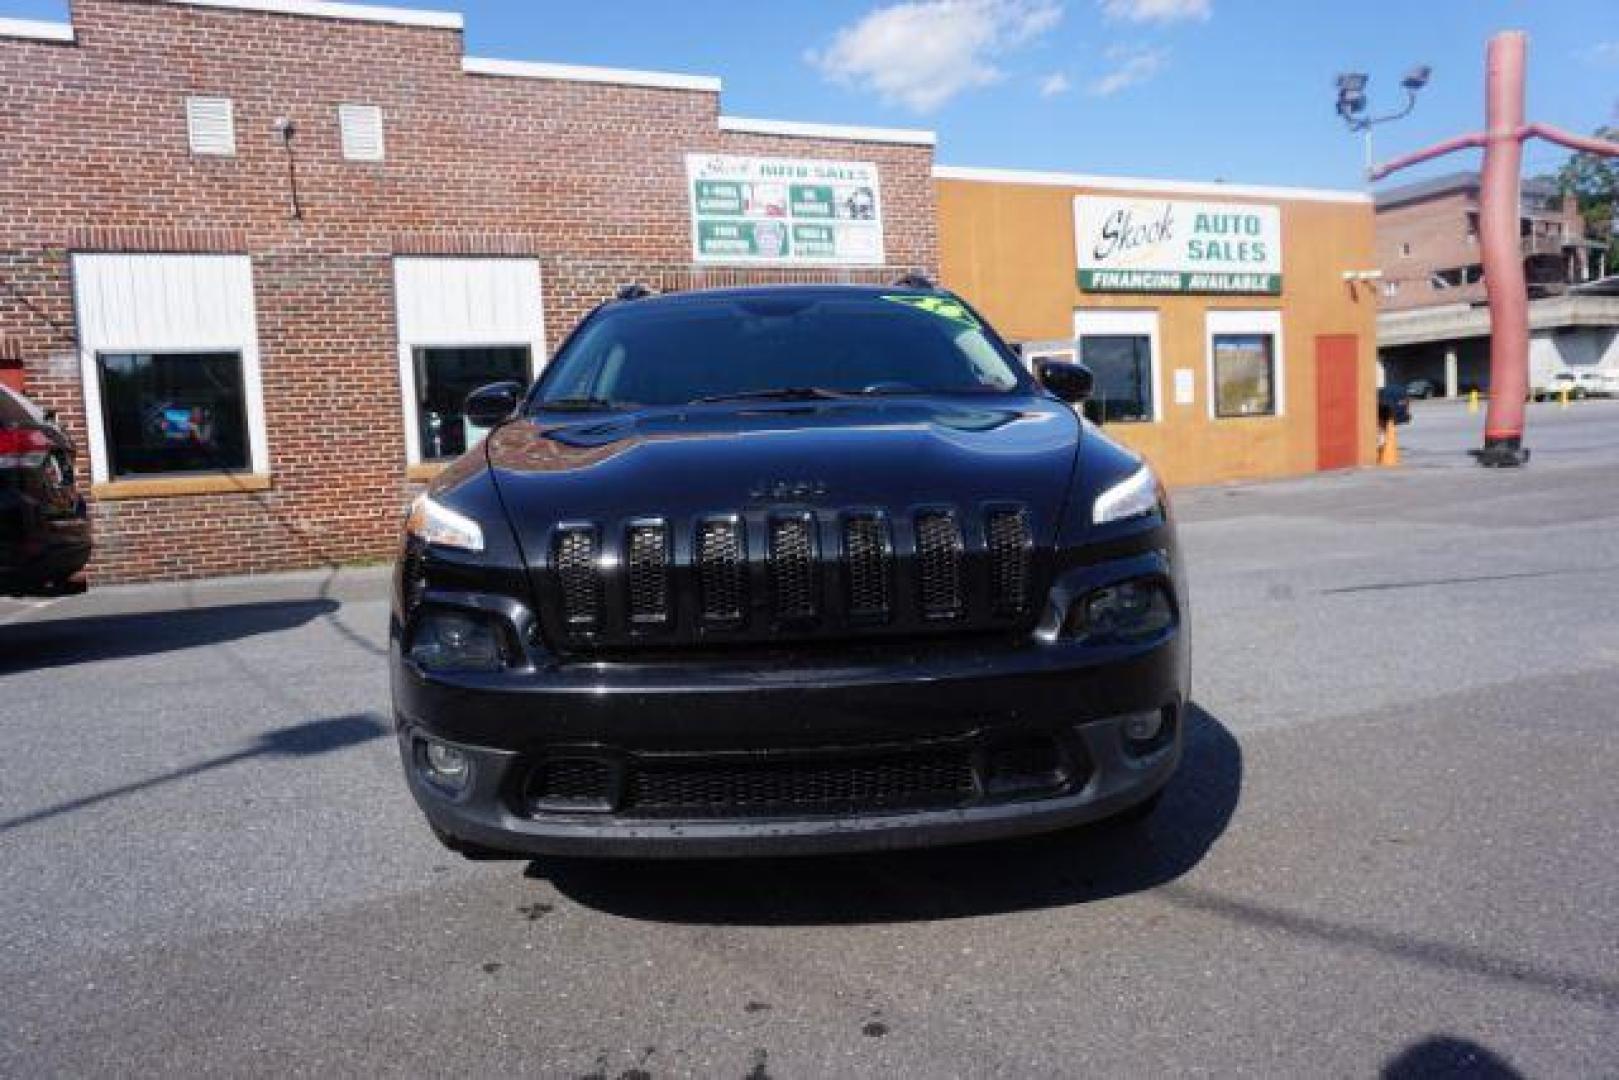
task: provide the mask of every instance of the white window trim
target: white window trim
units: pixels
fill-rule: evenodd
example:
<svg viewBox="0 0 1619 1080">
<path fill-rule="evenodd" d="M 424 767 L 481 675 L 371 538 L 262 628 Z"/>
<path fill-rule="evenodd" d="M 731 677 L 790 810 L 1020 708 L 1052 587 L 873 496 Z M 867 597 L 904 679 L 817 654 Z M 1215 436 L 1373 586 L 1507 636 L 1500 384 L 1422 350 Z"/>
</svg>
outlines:
<svg viewBox="0 0 1619 1080">
<path fill-rule="evenodd" d="M 400 309 L 398 264 L 408 259 L 429 259 L 433 256 L 402 256 L 395 259 L 394 280 L 396 312 L 395 325 L 398 338 L 397 355 L 401 392 L 401 406 L 405 440 L 407 468 L 430 464 L 439 464 L 439 460 L 423 461 L 417 412 L 414 352 L 417 348 L 529 347 L 530 353 L 530 383 L 538 379 L 546 364 L 544 277 L 537 260 L 490 257 L 492 261 L 533 263 L 536 269 L 538 294 L 536 298 L 536 325 L 528 338 L 503 328 L 486 332 L 464 332 L 443 337 L 406 335 Z"/>
<path fill-rule="evenodd" d="M 76 310 L 79 321 L 79 358 L 93 483 L 99 485 L 163 478 L 170 474 L 146 475 L 112 478 L 100 386 L 99 356 L 104 355 L 213 353 L 234 351 L 240 353 L 243 372 L 244 401 L 249 443 L 249 475 L 269 479 L 270 469 L 253 278 L 250 259 L 246 256 L 188 255 L 165 255 L 160 258 L 180 260 L 203 259 L 238 260 L 246 265 L 247 285 L 243 326 L 255 328 L 252 333 L 235 339 L 204 342 L 179 339 L 155 341 L 148 338 L 88 334 L 84 325 L 87 298 L 82 291 L 81 260 L 116 256 L 74 256 L 74 285 Z M 196 476 L 232 475 L 226 470 Z"/>
<path fill-rule="evenodd" d="M 1286 416 L 1286 359 L 1281 312 L 1277 310 L 1231 310 L 1219 309 L 1206 312 L 1205 340 L 1207 416 L 1217 422 L 1280 418 Z M 1274 413 L 1235 417 L 1222 417 L 1217 415 L 1218 408 L 1214 358 L 1214 337 L 1228 334 L 1271 334 L 1274 340 L 1273 369 L 1273 385 L 1275 408 Z"/>
<path fill-rule="evenodd" d="M 1083 351 L 1080 347 L 1080 339 L 1085 336 L 1112 335 L 1146 336 L 1149 340 L 1150 382 L 1152 397 L 1152 418 L 1147 421 L 1118 421 L 1124 423 L 1161 423 L 1164 419 L 1164 394 L 1160 332 L 1160 313 L 1155 309 L 1080 308 L 1074 311 L 1075 355 L 1083 359 Z"/>
</svg>

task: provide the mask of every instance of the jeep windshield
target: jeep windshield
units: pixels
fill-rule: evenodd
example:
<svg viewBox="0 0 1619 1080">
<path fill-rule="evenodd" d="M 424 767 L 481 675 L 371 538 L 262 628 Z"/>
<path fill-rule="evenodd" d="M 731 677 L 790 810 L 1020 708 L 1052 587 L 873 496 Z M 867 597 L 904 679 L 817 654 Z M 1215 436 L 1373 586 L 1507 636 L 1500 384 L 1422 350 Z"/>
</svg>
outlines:
<svg viewBox="0 0 1619 1080">
<path fill-rule="evenodd" d="M 945 295 L 916 293 L 870 294 L 787 292 L 777 297 L 764 294 L 685 296 L 622 303 L 599 312 L 553 361 L 531 404 L 531 409 L 596 407 L 604 409 L 749 400 L 801 401 L 884 394 L 1001 394 L 1024 386 L 1014 359 L 962 304 Z"/>
</svg>

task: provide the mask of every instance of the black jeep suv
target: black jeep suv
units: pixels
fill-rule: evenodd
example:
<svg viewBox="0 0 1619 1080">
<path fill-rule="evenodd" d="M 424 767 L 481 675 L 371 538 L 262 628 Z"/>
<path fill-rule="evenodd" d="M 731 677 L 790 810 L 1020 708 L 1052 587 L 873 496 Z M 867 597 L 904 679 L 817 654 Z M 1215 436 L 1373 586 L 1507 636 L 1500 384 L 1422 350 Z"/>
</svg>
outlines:
<svg viewBox="0 0 1619 1080">
<path fill-rule="evenodd" d="M 1074 413 L 1091 380 L 1076 363 L 1038 361 L 1036 381 L 978 313 L 949 293 L 914 284 L 899 287 L 779 286 L 646 297 L 634 290 L 596 310 L 573 332 L 532 389 L 497 383 L 470 395 L 468 420 L 493 429 L 483 443 L 449 466 L 410 510 L 390 632 L 394 707 L 407 782 L 440 839 L 465 854 L 530 853 L 643 856 L 708 856 L 906 847 L 1000 837 L 1149 811 L 1177 764 L 1190 675 L 1183 579 L 1167 502 L 1151 470 Z"/>
</svg>

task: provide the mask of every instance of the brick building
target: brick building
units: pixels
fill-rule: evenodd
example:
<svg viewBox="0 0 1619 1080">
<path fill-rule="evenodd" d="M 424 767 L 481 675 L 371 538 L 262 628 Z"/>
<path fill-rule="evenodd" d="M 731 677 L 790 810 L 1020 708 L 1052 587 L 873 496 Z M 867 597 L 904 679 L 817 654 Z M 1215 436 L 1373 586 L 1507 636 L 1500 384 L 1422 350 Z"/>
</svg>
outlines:
<svg viewBox="0 0 1619 1080">
<path fill-rule="evenodd" d="M 470 439 L 457 403 L 471 382 L 535 371 L 584 312 L 629 280 L 661 288 L 771 280 L 889 281 L 905 270 L 937 271 L 931 133 L 740 119 L 721 115 L 718 78 L 481 59 L 464 55 L 459 15 L 300 0 L 73 0 L 70 24 L 0 20 L 0 374 L 57 413 L 84 450 L 97 531 L 98 582 L 273 570 L 389 556 L 410 491 Z M 726 177 L 738 169 L 813 177 L 815 186 L 779 185 L 785 225 L 747 217 Z M 699 221 L 703 201 L 721 217 Z"/>
<path fill-rule="evenodd" d="M 1478 232 L 1480 178 L 1476 172 L 1459 172 L 1383 190 L 1376 195 L 1377 259 L 1381 270 L 1379 335 L 1380 355 L 1387 381 L 1427 380 L 1445 394 L 1488 387 L 1488 322 L 1481 307 L 1486 300 Z M 1541 179 L 1523 182 L 1520 204 L 1520 245 L 1532 307 L 1532 378 L 1546 379 L 1588 357 L 1601 358 L 1613 347 L 1611 311 L 1568 291 L 1607 274 L 1605 241 L 1588 237 L 1575 200 Z"/>
</svg>

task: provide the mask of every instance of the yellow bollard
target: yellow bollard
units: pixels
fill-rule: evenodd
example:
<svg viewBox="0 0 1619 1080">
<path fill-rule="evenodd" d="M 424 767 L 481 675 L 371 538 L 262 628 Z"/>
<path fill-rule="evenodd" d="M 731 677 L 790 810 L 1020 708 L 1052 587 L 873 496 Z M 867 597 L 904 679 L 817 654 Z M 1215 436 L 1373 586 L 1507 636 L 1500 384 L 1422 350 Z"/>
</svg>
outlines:
<svg viewBox="0 0 1619 1080">
<path fill-rule="evenodd" d="M 1566 387 L 1559 390 L 1559 398 L 1560 408 L 1568 409 L 1569 401 L 1569 395 Z"/>
<path fill-rule="evenodd" d="M 1377 455 L 1377 462 L 1379 466 L 1396 466 L 1400 464 L 1400 453 L 1397 434 L 1397 425 L 1391 420 L 1382 425 L 1382 438 L 1379 445 Z"/>
<path fill-rule="evenodd" d="M 1469 392 L 1468 399 L 1468 412 L 1471 414 L 1477 414 L 1479 405 L 1479 391 L 1475 389 Z"/>
</svg>

